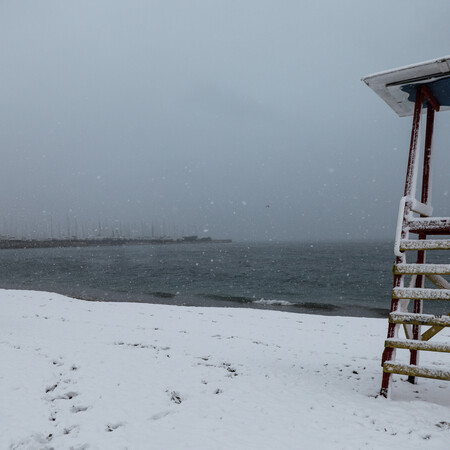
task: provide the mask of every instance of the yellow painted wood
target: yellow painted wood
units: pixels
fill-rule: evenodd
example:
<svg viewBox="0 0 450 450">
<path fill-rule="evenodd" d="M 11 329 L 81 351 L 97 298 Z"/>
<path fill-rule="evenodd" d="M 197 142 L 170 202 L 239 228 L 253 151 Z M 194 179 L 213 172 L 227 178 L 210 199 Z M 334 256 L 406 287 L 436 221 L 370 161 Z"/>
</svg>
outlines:
<svg viewBox="0 0 450 450">
<path fill-rule="evenodd" d="M 444 327 L 450 326 L 450 314 L 442 316 L 431 315 L 425 314 L 403 313 L 398 313 L 394 312 L 389 315 L 389 319 L 390 323 L 406 324 L 425 325 L 436 325 Z"/>
<path fill-rule="evenodd" d="M 403 251 L 428 250 L 435 250 L 450 249 L 450 239 L 438 239 L 436 240 L 404 240 L 400 241 L 400 250 Z"/>
<path fill-rule="evenodd" d="M 443 275 L 450 275 L 450 264 L 398 264 L 393 266 L 393 270 L 395 275 L 411 274 L 424 275 L 432 274 Z"/>
<path fill-rule="evenodd" d="M 450 218 L 444 217 L 434 217 L 432 218 L 414 218 L 407 221 L 407 226 L 411 232 L 428 232 L 428 234 L 433 234 L 433 231 L 437 232 L 441 232 L 443 230 L 450 232 Z"/>
<path fill-rule="evenodd" d="M 432 327 L 431 327 L 423 333 L 422 332 L 421 339 L 423 341 L 427 341 L 437 334 L 443 329 L 446 327 L 440 326 L 434 326 Z"/>
<path fill-rule="evenodd" d="M 428 378 L 444 380 L 450 381 L 450 371 L 441 369 L 428 367 L 409 365 L 389 362 L 385 362 L 383 366 L 384 372 L 388 373 L 403 374 L 401 375 L 415 376 Z"/>
<path fill-rule="evenodd" d="M 395 348 L 413 350 L 432 351 L 439 352 L 450 353 L 450 344 L 437 342 L 433 342 L 423 341 L 408 339 L 387 339 L 385 342 L 385 347 L 390 348 Z"/>
<path fill-rule="evenodd" d="M 397 299 L 412 299 L 435 300 L 450 300 L 450 289 L 431 289 L 409 288 L 394 288 L 392 291 L 392 298 Z"/>
</svg>

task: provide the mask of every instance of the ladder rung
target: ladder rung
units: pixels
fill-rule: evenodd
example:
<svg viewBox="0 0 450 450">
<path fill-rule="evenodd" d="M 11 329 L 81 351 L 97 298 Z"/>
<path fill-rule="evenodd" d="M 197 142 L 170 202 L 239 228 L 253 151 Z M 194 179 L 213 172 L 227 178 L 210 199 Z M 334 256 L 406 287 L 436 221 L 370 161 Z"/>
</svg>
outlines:
<svg viewBox="0 0 450 450">
<path fill-rule="evenodd" d="M 450 371 L 432 367 L 417 366 L 390 362 L 385 362 L 383 366 L 384 372 L 389 373 L 393 373 L 411 376 L 415 376 L 429 378 L 444 380 L 450 381 Z"/>
<path fill-rule="evenodd" d="M 409 220 L 407 225 L 410 232 L 422 232 L 428 234 L 450 234 L 450 218 L 438 217 L 432 218 L 417 218 Z"/>
<path fill-rule="evenodd" d="M 436 239 L 438 240 L 400 240 L 400 251 L 421 250 L 439 250 L 450 249 L 450 239 L 440 239 L 442 240 Z"/>
<path fill-rule="evenodd" d="M 394 266 L 394 274 L 431 274 L 450 275 L 450 264 L 398 264 Z"/>
<path fill-rule="evenodd" d="M 389 314 L 389 319 L 390 323 L 406 324 L 427 325 L 436 325 L 445 327 L 450 325 L 450 316 L 438 316 L 426 314 L 402 313 L 398 313 L 394 312 Z"/>
<path fill-rule="evenodd" d="M 394 288 L 392 291 L 392 298 L 397 299 L 412 299 L 435 300 L 450 300 L 450 289 L 431 289 L 409 288 Z"/>
<path fill-rule="evenodd" d="M 417 340 L 407 339 L 387 339 L 385 342 L 385 347 L 391 348 L 408 349 L 413 350 L 432 351 L 439 352 L 450 353 L 450 344 L 438 342 L 421 341 Z"/>
</svg>

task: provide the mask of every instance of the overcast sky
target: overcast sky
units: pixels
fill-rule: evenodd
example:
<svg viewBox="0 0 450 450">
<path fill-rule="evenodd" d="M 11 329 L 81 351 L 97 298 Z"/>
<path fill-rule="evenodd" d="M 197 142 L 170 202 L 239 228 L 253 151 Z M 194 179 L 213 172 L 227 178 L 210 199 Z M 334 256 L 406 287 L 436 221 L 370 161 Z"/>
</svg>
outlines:
<svg viewBox="0 0 450 450">
<path fill-rule="evenodd" d="M 51 217 L 54 224 L 77 218 L 80 223 L 117 220 L 132 223 L 152 222 L 166 232 L 250 240 L 393 238 L 398 204 L 402 194 L 412 118 L 400 118 L 359 79 L 371 73 L 450 54 L 449 0 L 385 0 L 362 2 L 357 0 L 289 1 L 241 0 L 237 1 L 191 0 L 16 1 L 0 0 L 0 233 L 23 225 L 39 227 Z M 449 112 L 439 114 L 435 137 L 436 167 L 433 197 L 436 215 L 450 214 L 447 193 L 450 189 Z"/>
</svg>

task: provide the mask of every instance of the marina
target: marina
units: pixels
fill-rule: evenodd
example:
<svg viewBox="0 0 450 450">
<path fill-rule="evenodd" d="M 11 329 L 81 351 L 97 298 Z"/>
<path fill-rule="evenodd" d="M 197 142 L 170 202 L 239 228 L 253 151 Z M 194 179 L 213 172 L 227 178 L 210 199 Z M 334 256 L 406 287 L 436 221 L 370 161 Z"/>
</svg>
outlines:
<svg viewBox="0 0 450 450">
<path fill-rule="evenodd" d="M 211 239 L 210 237 L 202 238 L 195 236 L 191 236 L 180 239 L 164 238 L 151 239 L 139 238 L 111 238 L 89 239 L 46 239 L 42 240 L 26 239 L 4 239 L 0 240 L 0 249 L 20 249 L 43 248 L 87 247 L 113 246 L 134 245 L 159 245 L 182 244 L 209 243 L 208 244 L 221 243 L 231 243 L 232 239 Z"/>
</svg>

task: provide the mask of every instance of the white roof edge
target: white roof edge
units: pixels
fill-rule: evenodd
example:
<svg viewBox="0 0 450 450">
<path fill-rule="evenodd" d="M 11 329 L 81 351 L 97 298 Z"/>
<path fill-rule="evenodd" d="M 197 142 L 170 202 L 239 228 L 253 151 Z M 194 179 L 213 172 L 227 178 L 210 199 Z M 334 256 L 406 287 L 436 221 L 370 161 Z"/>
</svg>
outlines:
<svg viewBox="0 0 450 450">
<path fill-rule="evenodd" d="M 407 65 L 392 69 L 378 72 L 371 74 L 360 79 L 367 84 L 366 80 L 381 77 L 389 74 L 398 73 L 405 71 L 409 71 L 413 69 L 420 68 L 423 66 L 431 66 L 438 63 L 442 63 L 447 65 L 447 69 L 450 73 L 450 55 L 442 57 L 435 59 L 409 65 Z"/>
<path fill-rule="evenodd" d="M 423 83 L 430 83 L 437 80 L 450 78 L 450 55 L 431 60 L 376 73 L 366 76 L 361 79 L 364 82 L 377 94 L 401 117 L 408 116 L 413 114 L 414 106 L 413 102 L 409 100 L 409 95 L 402 90 L 402 86 Z M 449 110 L 450 106 L 445 106 L 440 110 Z"/>
</svg>

